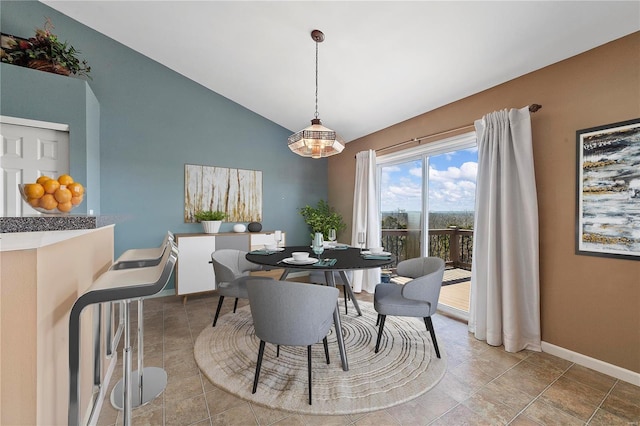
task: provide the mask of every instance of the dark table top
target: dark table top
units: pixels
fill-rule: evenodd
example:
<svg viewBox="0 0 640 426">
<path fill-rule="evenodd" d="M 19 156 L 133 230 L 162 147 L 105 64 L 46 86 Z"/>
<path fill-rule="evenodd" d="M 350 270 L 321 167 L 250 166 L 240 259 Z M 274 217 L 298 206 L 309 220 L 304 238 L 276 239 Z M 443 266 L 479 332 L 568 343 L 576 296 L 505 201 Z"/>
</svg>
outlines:
<svg viewBox="0 0 640 426">
<path fill-rule="evenodd" d="M 298 265 L 281 262 L 283 259 L 290 258 L 292 252 L 306 252 L 310 253 L 310 257 L 318 258 L 309 246 L 292 246 L 286 247 L 282 251 L 267 255 L 261 254 L 255 254 L 247 253 L 246 259 L 254 263 L 262 265 L 280 268 L 314 270 L 336 270 L 367 269 L 387 266 L 395 262 L 395 256 L 391 255 L 390 259 L 366 259 L 361 256 L 359 248 L 333 249 L 326 249 L 319 257 L 322 259 L 337 259 L 336 263 L 332 266 L 314 266 L 314 264 L 304 265 Z"/>
</svg>

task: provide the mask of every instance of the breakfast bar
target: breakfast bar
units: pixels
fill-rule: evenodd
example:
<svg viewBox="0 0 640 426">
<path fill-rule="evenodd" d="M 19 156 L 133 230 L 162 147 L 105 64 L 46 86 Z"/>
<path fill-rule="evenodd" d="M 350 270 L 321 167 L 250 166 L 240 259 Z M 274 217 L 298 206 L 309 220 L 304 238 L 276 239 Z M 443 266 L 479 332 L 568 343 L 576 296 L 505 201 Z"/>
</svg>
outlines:
<svg viewBox="0 0 640 426">
<path fill-rule="evenodd" d="M 0 237 L 0 375 L 2 379 L 0 399 L 1 424 L 67 424 L 67 415 L 69 378 L 68 351 L 68 330 L 70 310 L 78 296 L 84 293 L 94 280 L 111 266 L 114 252 L 114 225 L 89 229 L 2 233 Z M 83 353 L 91 354 L 92 312 L 88 311 L 81 316 Z M 80 406 L 84 413 L 94 395 L 90 380 L 80 390 Z M 92 355 L 82 358 L 80 370 L 83 377 L 91 377 L 93 372 Z M 104 377 L 106 368 L 101 373 Z"/>
</svg>

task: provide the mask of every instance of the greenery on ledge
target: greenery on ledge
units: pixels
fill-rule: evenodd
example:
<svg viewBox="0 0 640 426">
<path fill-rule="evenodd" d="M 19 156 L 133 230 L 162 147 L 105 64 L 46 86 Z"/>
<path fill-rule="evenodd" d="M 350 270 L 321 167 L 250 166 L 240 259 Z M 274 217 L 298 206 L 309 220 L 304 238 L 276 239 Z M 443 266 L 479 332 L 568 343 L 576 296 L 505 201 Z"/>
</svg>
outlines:
<svg viewBox="0 0 640 426">
<path fill-rule="evenodd" d="M 36 28 L 34 37 L 25 39 L 3 34 L 0 49 L 0 61 L 16 65 L 64 75 L 80 75 L 90 78 L 88 74 L 92 70 L 85 60 L 80 60 L 77 54 L 81 53 L 66 41 L 60 41 L 56 35 L 51 32 L 54 27 L 50 19 L 46 18 L 44 28 Z"/>
</svg>

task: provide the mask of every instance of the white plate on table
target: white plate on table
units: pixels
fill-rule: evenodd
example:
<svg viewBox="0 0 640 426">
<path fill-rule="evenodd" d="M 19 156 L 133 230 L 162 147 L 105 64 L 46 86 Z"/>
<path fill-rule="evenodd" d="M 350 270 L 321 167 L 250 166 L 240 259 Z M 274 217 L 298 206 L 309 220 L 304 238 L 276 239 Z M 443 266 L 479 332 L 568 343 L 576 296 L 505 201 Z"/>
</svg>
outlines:
<svg viewBox="0 0 640 426">
<path fill-rule="evenodd" d="M 263 251 L 274 252 L 280 252 L 285 250 L 285 248 L 281 247 L 274 249 L 262 249 Z"/>
<path fill-rule="evenodd" d="M 391 256 L 392 254 L 393 253 L 382 251 L 384 252 L 374 253 L 370 252 L 372 251 L 366 250 L 364 251 L 363 251 L 360 253 L 364 255 L 383 256 Z"/>
<path fill-rule="evenodd" d="M 308 265 L 316 263 L 320 260 L 316 258 L 308 258 L 301 260 L 296 260 L 292 257 L 288 258 L 286 258 L 282 260 L 282 262 L 294 265 Z"/>
</svg>

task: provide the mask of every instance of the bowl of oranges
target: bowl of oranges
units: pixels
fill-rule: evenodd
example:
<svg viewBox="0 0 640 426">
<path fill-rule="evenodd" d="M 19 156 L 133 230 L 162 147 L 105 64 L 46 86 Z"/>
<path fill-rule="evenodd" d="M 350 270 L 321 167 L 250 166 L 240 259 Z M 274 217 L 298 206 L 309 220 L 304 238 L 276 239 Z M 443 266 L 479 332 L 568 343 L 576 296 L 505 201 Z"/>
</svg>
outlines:
<svg viewBox="0 0 640 426">
<path fill-rule="evenodd" d="M 46 176 L 40 176 L 35 183 L 19 184 L 19 190 L 24 201 L 37 211 L 42 213 L 51 214 L 66 214 L 82 203 L 85 194 L 85 190 L 82 184 L 75 182 L 71 176 L 67 174 L 63 174 L 56 179 Z"/>
</svg>

